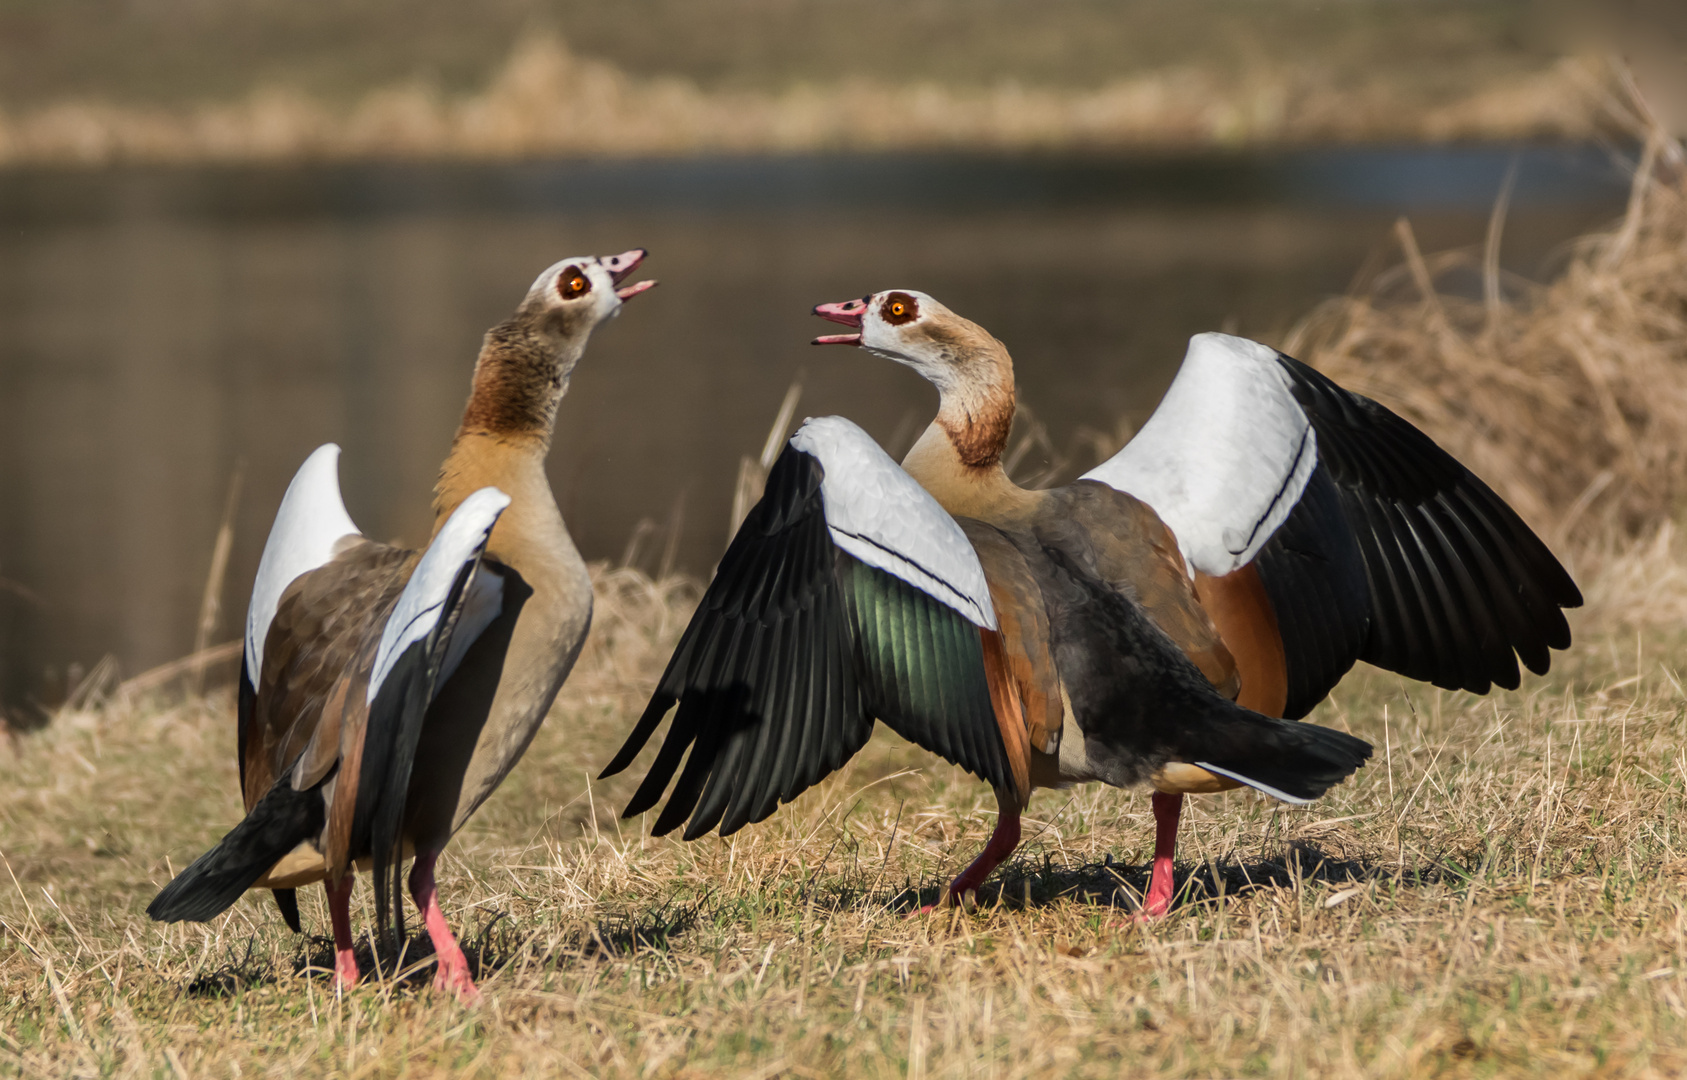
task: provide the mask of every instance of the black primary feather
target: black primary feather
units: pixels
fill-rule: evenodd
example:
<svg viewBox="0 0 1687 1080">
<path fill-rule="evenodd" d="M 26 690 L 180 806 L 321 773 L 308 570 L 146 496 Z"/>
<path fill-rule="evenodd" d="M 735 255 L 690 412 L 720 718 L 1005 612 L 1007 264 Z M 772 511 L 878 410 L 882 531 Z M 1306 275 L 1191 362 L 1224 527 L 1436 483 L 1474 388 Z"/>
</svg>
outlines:
<svg viewBox="0 0 1687 1080">
<path fill-rule="evenodd" d="M 368 709 L 351 840 L 352 851 L 366 848 L 372 854 L 377 920 L 396 948 L 403 940 L 402 842 L 401 831 L 416 750 L 427 711 L 434 697 L 441 668 L 464 606 L 463 601 L 479 567 L 486 538 L 457 572 L 435 624 L 424 637 L 408 646 L 391 668 Z"/>
<path fill-rule="evenodd" d="M 1369 398 L 1347 391 L 1314 369 L 1278 353 L 1295 397 L 1315 429 L 1320 466 L 1294 514 L 1261 553 L 1259 571 L 1276 610 L 1290 657 L 1290 715 L 1310 709 L 1318 686 L 1335 674 L 1342 657 L 1325 652 L 1356 627 L 1348 549 L 1336 535 L 1319 472 L 1326 475 L 1360 556 L 1366 580 L 1367 625 L 1362 646 L 1350 656 L 1442 687 L 1484 693 L 1494 684 L 1513 689 L 1519 684 L 1518 658 L 1536 674 L 1548 670 L 1550 649 L 1567 647 L 1571 636 L 1562 609 L 1581 605 L 1581 594 L 1560 562 L 1509 506 L 1483 482 L 1410 423 Z M 1335 628 L 1314 629 L 1315 600 L 1302 594 L 1316 573 L 1315 561 L 1291 555 L 1309 545 L 1337 553 L 1330 599 L 1338 605 L 1325 613 Z M 1316 647 L 1291 640 L 1296 632 L 1322 638 Z"/>
<path fill-rule="evenodd" d="M 249 728 L 255 712 L 256 696 L 255 678 L 253 673 L 249 672 L 243 649 L 240 673 L 237 684 L 237 765 L 243 801 L 246 797 L 246 755 L 249 738 Z"/>
<path fill-rule="evenodd" d="M 294 791 L 290 785 L 291 766 L 238 825 L 163 888 L 149 906 L 146 913 L 157 922 L 207 921 L 226 910 L 280 859 L 301 842 L 319 835 L 325 823 L 325 806 L 319 790 Z"/>
<path fill-rule="evenodd" d="M 722 836 L 764 818 L 839 767 L 864 745 L 877 718 L 913 742 L 1001 787 L 1011 775 L 989 697 L 978 629 L 958 612 L 902 580 L 856 560 L 834 546 L 825 520 L 821 464 L 813 456 L 788 446 L 770 471 L 762 498 L 744 519 L 640 719 L 601 777 L 627 769 L 677 703 L 668 734 L 623 816 L 638 816 L 668 798 L 652 830 L 659 836 L 685 823 L 688 841 L 717 828 Z"/>
<path fill-rule="evenodd" d="M 1255 564 L 1273 610 L 1284 647 L 1288 681 L 1284 717 L 1297 720 L 1306 715 L 1351 668 L 1363 650 L 1370 631 L 1371 602 L 1364 556 L 1343 513 L 1338 493 L 1324 465 L 1317 466 L 1294 509 L 1257 555 Z"/>
<path fill-rule="evenodd" d="M 744 519 L 634 730 L 600 776 L 612 776 L 628 767 L 675 704 L 673 719 L 655 760 L 622 815 L 635 817 L 657 805 L 680 772 L 652 832 L 660 836 L 691 818 L 684 836 L 690 840 L 719 825 L 724 834 L 761 819 L 843 764 L 869 737 L 871 729 L 845 635 L 837 633 L 845 615 L 821 494 L 822 469 L 814 457 L 788 447 L 771 468 L 762 497 Z M 762 651 L 775 639 L 791 642 L 791 662 L 773 663 Z M 783 701 L 801 704 L 769 715 L 769 704 Z M 759 762 L 759 772 L 739 774 Z M 736 784 L 742 797 L 729 799 Z"/>
</svg>

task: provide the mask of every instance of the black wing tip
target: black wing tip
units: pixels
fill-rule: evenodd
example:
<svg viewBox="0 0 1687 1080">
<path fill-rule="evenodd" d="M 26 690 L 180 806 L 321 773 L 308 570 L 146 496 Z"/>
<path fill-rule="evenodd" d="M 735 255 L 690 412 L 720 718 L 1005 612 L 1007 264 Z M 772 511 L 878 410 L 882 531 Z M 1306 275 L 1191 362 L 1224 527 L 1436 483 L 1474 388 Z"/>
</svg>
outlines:
<svg viewBox="0 0 1687 1080">
<path fill-rule="evenodd" d="M 622 819 L 629 819 L 637 817 L 649 811 L 660 801 L 662 793 L 666 786 L 666 778 L 664 778 L 662 785 L 653 792 L 647 793 L 642 788 L 631 798 L 621 814 Z"/>
<path fill-rule="evenodd" d="M 677 695 L 658 690 L 647 705 L 633 731 L 612 759 L 598 775 L 597 779 L 602 780 L 618 774 L 628 768 L 647 744 L 657 725 L 679 699 Z"/>
<path fill-rule="evenodd" d="M 651 833 L 652 837 L 661 837 L 666 835 L 685 823 L 693 807 L 687 806 L 683 809 L 678 809 L 674 801 L 670 800 L 661 813 L 652 828 Z M 684 839 L 692 839 L 687 834 Z"/>
<path fill-rule="evenodd" d="M 219 907 L 204 911 L 203 897 L 192 894 L 184 887 L 178 887 L 181 879 L 177 878 L 163 888 L 148 906 L 145 912 L 153 921 L 167 923 L 186 921 L 206 922 L 226 908 Z"/>
<path fill-rule="evenodd" d="M 1547 673 L 1551 650 L 1569 648 L 1572 635 L 1562 610 L 1582 606 L 1585 598 L 1566 568 L 1543 541 L 1491 487 L 1417 427 L 1380 404 L 1347 389 L 1303 362 L 1280 352 L 1277 358 L 1300 389 L 1295 392 L 1321 436 L 1333 436 L 1324 453 L 1351 459 L 1345 468 L 1361 474 L 1344 488 L 1344 507 L 1355 530 L 1369 528 L 1388 537 L 1404 534 L 1420 542 L 1445 526 L 1448 538 L 1417 553 L 1394 556 L 1381 534 L 1373 552 L 1391 564 L 1387 578 L 1397 576 L 1417 594 L 1405 598 L 1410 611 L 1395 612 L 1399 633 L 1390 633 L 1387 591 L 1373 600 L 1372 636 L 1360 658 L 1445 689 L 1487 694 L 1497 685 L 1512 691 L 1522 684 L 1517 661 L 1537 676 Z M 1485 660 L 1472 654 L 1465 625 L 1447 621 L 1458 613 L 1434 597 L 1429 586 L 1448 587 L 1465 573 L 1476 580 L 1462 589 L 1465 601 L 1496 610 L 1479 618 L 1499 624 Z M 1386 462 L 1339 433 L 1361 412 L 1376 439 L 1395 449 L 1394 459 L 1439 482 L 1441 495 L 1430 501 L 1413 485 L 1389 490 L 1410 477 L 1387 472 Z M 1401 513 L 1422 515 L 1428 530 L 1399 529 L 1394 519 Z M 1351 505 L 1369 499 L 1386 508 L 1379 515 Z M 1363 475 L 1368 468 L 1383 487 L 1370 491 Z M 1462 556 L 1471 544 L 1477 548 L 1475 561 Z M 1436 575 L 1449 570 L 1446 584 Z M 1335 468 L 1333 458 L 1320 466 Z"/>
</svg>

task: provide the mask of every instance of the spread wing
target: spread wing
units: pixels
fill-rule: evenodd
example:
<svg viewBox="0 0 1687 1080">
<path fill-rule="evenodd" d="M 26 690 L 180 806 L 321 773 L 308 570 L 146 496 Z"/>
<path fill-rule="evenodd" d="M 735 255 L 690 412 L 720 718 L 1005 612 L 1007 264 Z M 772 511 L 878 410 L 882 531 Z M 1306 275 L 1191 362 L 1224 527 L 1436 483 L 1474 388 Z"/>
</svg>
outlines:
<svg viewBox="0 0 1687 1080">
<path fill-rule="evenodd" d="M 842 765 L 865 743 L 877 718 L 910 740 L 1004 789 L 1014 781 L 991 700 L 981 635 L 997 628 L 982 567 L 958 525 L 857 426 L 838 417 L 809 420 L 791 440 L 769 474 L 763 497 L 742 523 L 636 728 L 602 775 L 613 775 L 628 767 L 672 707 L 679 705 L 662 747 L 624 816 L 637 816 L 660 801 L 689 747 L 689 756 L 652 831 L 659 836 L 689 819 L 684 838 L 695 839 L 719 825 L 722 836 L 763 818 Z"/>
<path fill-rule="evenodd" d="M 1281 637 L 1286 679 L 1285 716 L 1304 716 L 1358 659 L 1446 688 L 1485 693 L 1495 684 L 1514 689 L 1519 683 L 1518 659 L 1538 674 L 1547 671 L 1551 648 L 1567 648 L 1571 636 L 1561 608 L 1580 605 L 1581 594 L 1551 551 L 1487 485 L 1408 422 L 1370 399 L 1351 393 L 1302 363 L 1257 343 L 1214 333 L 1194 337 L 1182 368 L 1156 412 L 1126 448 L 1085 476 L 1139 497 L 1172 528 L 1202 592 L 1246 596 L 1245 583 L 1256 576 L 1270 609 L 1254 613 Z M 1247 617 L 1247 604 L 1234 600 L 1227 607 Z"/>
</svg>

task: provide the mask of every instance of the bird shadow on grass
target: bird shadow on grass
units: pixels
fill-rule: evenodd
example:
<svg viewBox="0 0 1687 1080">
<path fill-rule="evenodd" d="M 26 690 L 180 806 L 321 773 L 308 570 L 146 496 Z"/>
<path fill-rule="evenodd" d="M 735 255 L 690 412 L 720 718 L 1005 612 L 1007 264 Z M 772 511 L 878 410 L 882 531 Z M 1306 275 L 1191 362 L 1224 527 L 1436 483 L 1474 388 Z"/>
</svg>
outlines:
<svg viewBox="0 0 1687 1080">
<path fill-rule="evenodd" d="M 1463 882 L 1471 877 L 1469 869 L 1450 863 L 1403 868 L 1394 863 L 1384 865 L 1368 857 L 1329 853 L 1313 843 L 1296 840 L 1279 855 L 1244 859 L 1210 859 L 1202 863 L 1178 865 L 1174 870 L 1173 910 L 1215 903 L 1268 890 L 1292 890 L 1316 883 L 1340 887 L 1385 880 L 1408 889 L 1441 882 Z M 1149 884 L 1150 866 L 1115 862 L 1109 854 L 1103 861 L 1075 866 L 1057 865 L 1046 855 L 1041 865 L 1020 858 L 1003 865 L 978 891 L 978 907 L 1024 910 L 1071 902 L 1135 913 Z M 900 912 L 912 912 L 939 901 L 947 886 L 947 878 L 900 890 L 887 898 L 859 895 L 853 904 L 880 904 Z"/>
<path fill-rule="evenodd" d="M 623 956 L 650 949 L 665 950 L 672 939 L 691 929 L 708 898 L 708 894 L 686 907 L 671 902 L 655 909 L 613 917 L 534 950 L 534 935 L 516 929 L 497 911 L 480 927 L 460 940 L 473 979 L 477 982 L 517 960 L 549 966 Z M 292 958 L 279 963 L 252 955 L 259 938 L 255 935 L 247 940 L 242 957 L 229 956 L 221 965 L 197 975 L 185 988 L 189 997 L 208 999 L 228 997 L 262 986 L 278 983 L 285 974 L 293 978 L 316 978 L 330 983 L 334 975 L 335 951 L 331 937 L 306 934 L 300 949 Z M 367 933 L 356 940 L 354 955 L 365 980 L 389 980 L 396 989 L 420 991 L 430 988 L 435 972 L 431 938 L 418 928 L 398 951 L 376 943 Z"/>
</svg>

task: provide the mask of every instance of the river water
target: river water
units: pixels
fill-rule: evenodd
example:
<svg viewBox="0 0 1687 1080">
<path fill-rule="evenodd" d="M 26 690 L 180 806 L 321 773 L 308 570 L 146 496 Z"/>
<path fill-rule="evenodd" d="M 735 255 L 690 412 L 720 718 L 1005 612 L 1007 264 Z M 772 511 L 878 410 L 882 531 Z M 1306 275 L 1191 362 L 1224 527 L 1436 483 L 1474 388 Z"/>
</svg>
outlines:
<svg viewBox="0 0 1687 1080">
<path fill-rule="evenodd" d="M 739 457 L 758 452 L 789 384 L 804 383 L 798 416 L 844 413 L 899 452 L 933 411 L 936 396 L 915 374 L 851 349 L 812 350 L 812 304 L 891 287 L 921 288 L 990 329 L 1014 352 L 1022 398 L 1073 472 L 1091 463 L 1092 432 L 1109 437 L 1150 412 L 1192 333 L 1219 328 L 1271 339 L 1363 270 L 1396 261 L 1392 222 L 1408 214 L 1426 251 L 1479 243 L 1508 168 L 1517 170 L 1503 263 L 1528 277 L 1547 275 L 1567 240 L 1621 212 L 1627 179 L 1611 155 L 1597 148 L 1487 147 L 1432 149 L 1371 148 L 1187 159 L 925 156 L 16 172 L 0 173 L 0 700 L 55 699 L 75 670 L 110 654 L 130 674 L 188 651 L 232 472 L 245 469 L 218 640 L 235 637 L 270 520 L 293 469 L 320 442 L 340 442 L 345 501 L 366 535 L 415 542 L 426 537 L 430 486 L 458 419 L 482 331 L 506 315 L 539 271 L 562 256 L 650 248 L 643 272 L 662 281 L 593 339 L 560 414 L 550 474 L 570 530 L 588 558 L 621 559 L 644 518 L 656 523 L 636 558 L 652 569 L 668 546 L 678 567 L 704 574 L 722 549 Z"/>
</svg>

